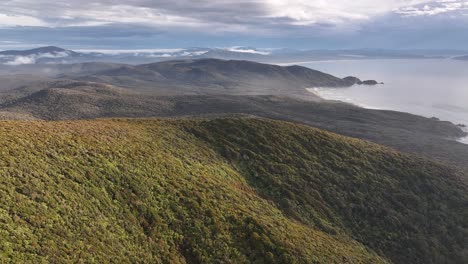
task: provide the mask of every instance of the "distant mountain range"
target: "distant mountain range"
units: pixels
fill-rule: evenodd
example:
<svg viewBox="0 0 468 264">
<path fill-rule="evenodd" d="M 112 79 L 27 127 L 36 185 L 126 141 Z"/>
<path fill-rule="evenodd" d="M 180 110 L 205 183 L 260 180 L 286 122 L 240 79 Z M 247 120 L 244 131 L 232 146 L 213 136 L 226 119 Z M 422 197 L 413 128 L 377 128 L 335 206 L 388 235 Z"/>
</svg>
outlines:
<svg viewBox="0 0 468 264">
<path fill-rule="evenodd" d="M 27 50 L 12 50 L 4 51 L 0 52 L 0 63 L 8 65 L 37 64 L 35 63 L 65 63 L 70 62 L 86 57 L 85 54 L 52 46 L 51 46 Z"/>
<path fill-rule="evenodd" d="M 313 95 L 305 89 L 312 87 L 347 87 L 357 84 L 365 84 L 372 81 L 363 82 L 355 77 L 347 77 L 342 79 L 325 73 L 300 66 L 279 66 L 248 61 L 211 59 L 199 59 L 195 60 L 181 60 L 160 62 L 140 65 L 120 65 L 108 64 L 108 68 L 90 74 L 86 67 L 82 67 L 85 72 L 78 72 L 74 70 L 70 73 L 66 69 L 61 78 L 110 84 L 130 88 L 138 87 L 140 89 L 163 95 L 185 94 L 248 95 L 287 95 L 291 97 L 307 98 Z"/>
<path fill-rule="evenodd" d="M 20 67 L 15 67 L 16 72 L 10 73 L 23 75 L 16 78 L 24 86 L 29 78 L 25 78 L 24 74 L 35 74 L 55 78 L 78 81 L 109 84 L 121 87 L 162 96 L 173 95 L 286 95 L 290 97 L 315 99 L 318 97 L 309 92 L 305 88 L 318 87 L 347 87 L 357 84 L 378 84 L 372 80 L 363 82 L 355 77 L 347 77 L 342 79 L 325 73 L 300 66 L 280 66 L 242 60 L 196 59 L 166 61 L 147 64 L 135 65 L 97 62 L 72 64 L 27 65 Z M 34 87 L 41 87 L 35 82 Z M 0 84 L 0 92 L 4 86 Z M 5 89 L 12 89 L 9 85 Z"/>
<path fill-rule="evenodd" d="M 202 48 L 174 49 L 136 50 L 83 50 L 73 51 L 53 46 L 49 46 L 27 50 L 10 50 L 0 52 L 0 63 L 7 65 L 39 64 L 60 63 L 100 62 L 121 62 L 137 64 L 140 63 L 178 59 L 199 58 L 219 58 L 261 60 L 273 54 L 272 52 L 248 47 L 239 47 L 222 49 Z"/>
<path fill-rule="evenodd" d="M 261 62 L 271 62 L 281 63 L 323 60 L 358 59 L 399 58 L 448 58 L 461 56 L 468 53 L 464 51 L 418 50 L 392 50 L 370 49 L 342 50 L 305 50 L 283 49 L 261 49 L 252 47 L 206 48 L 168 49 L 124 50 L 69 50 L 53 46 L 50 46 L 27 50 L 9 50 L 0 52 L 0 64 L 9 65 L 40 64 L 62 63 L 103 62 L 138 64 L 169 60 L 210 58 L 242 60 L 249 60 Z"/>
</svg>

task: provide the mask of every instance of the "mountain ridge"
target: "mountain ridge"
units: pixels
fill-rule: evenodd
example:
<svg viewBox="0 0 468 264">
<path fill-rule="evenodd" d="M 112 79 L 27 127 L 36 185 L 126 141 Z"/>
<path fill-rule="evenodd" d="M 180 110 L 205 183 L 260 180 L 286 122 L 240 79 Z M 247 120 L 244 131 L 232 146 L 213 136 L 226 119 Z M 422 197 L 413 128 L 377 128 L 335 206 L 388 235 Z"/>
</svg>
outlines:
<svg viewBox="0 0 468 264">
<path fill-rule="evenodd" d="M 457 172 L 442 165 L 396 152 L 391 149 L 292 123 L 255 118 L 233 117 L 208 119 L 114 119 L 87 121 L 36 122 L 3 121 L 0 130 L 0 147 L 12 155 L 0 155 L 0 171 L 7 176 L 0 179 L 6 188 L 0 188 L 0 230 L 3 250 L 0 259 L 7 257 L 16 261 L 103 260 L 111 258 L 124 263 L 139 261 L 182 263 L 214 262 L 315 263 L 345 262 L 366 263 L 439 263 L 443 261 L 460 264 L 463 259 L 463 212 L 466 208 L 466 186 L 458 180 Z M 373 232 L 359 231 L 361 221 Z M 427 217 L 433 220 L 432 224 L 421 221 Z M 354 206 L 343 206 L 343 198 Z M 432 226 L 439 227 L 429 232 L 424 231 Z"/>
<path fill-rule="evenodd" d="M 347 87 L 357 84 L 363 84 L 357 77 L 348 77 L 343 79 L 321 72 L 297 65 L 289 66 L 281 66 L 242 60 L 198 59 L 196 60 L 178 60 L 152 63 L 133 66 L 125 65 L 108 70 L 99 71 L 92 74 L 82 74 L 78 73 L 70 75 L 66 74 L 60 77 L 83 81 L 102 82 L 129 88 L 143 88 L 157 92 L 161 88 L 160 94 L 165 95 L 177 93 L 182 94 L 219 94 L 276 95 L 299 96 L 305 98 L 318 98 L 305 89 L 312 87 Z"/>
<path fill-rule="evenodd" d="M 253 60 L 268 63 L 292 63 L 300 61 L 333 60 L 347 60 L 351 58 L 360 60 L 365 59 L 417 59 L 440 58 L 451 58 L 465 54 L 467 51 L 453 50 L 399 50 L 377 49 L 349 49 L 327 50 L 300 50 L 281 48 L 283 49 L 263 49 L 251 47 L 205 48 L 159 49 L 125 50 L 73 50 L 52 46 L 48 46 L 25 50 L 18 50 L 0 51 L 0 56 L 6 56 L 7 58 L 0 58 L 0 64 L 8 64 L 16 59 L 15 56 L 23 57 L 38 56 L 42 54 L 67 54 L 70 56 L 63 56 L 55 58 L 42 59 L 35 61 L 20 61 L 13 65 L 34 64 L 67 63 L 77 63 L 98 61 L 103 62 L 138 64 L 149 63 L 157 61 L 199 59 L 211 58 L 237 60 Z"/>
<path fill-rule="evenodd" d="M 53 46 L 43 46 L 45 47 L 41 47 L 28 50 L 10 50 L 0 51 L 0 55 L 4 55 L 11 56 L 9 55 L 16 56 L 14 55 L 24 56 L 35 55 L 43 53 L 54 53 L 63 52 L 76 53 L 73 51 L 64 49 L 59 47 Z"/>
</svg>

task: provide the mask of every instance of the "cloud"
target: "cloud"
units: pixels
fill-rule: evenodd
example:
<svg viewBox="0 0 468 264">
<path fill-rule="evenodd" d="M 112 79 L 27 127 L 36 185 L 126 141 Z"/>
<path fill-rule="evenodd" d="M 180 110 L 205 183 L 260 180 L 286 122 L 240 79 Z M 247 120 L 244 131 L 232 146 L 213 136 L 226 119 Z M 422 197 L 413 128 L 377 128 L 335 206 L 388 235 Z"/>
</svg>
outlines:
<svg viewBox="0 0 468 264">
<path fill-rule="evenodd" d="M 47 26 L 47 23 L 38 18 L 30 16 L 15 14 L 4 14 L 0 13 L 0 26 Z"/>
<path fill-rule="evenodd" d="M 195 28 L 208 29 L 215 31 L 235 32 L 269 28 L 280 26 L 338 25 L 357 21 L 366 20 L 393 10 L 419 4 L 431 2 L 422 0 L 336 0 L 332 1 L 314 0 L 203 0 L 196 1 L 188 0 L 91 0 L 10 0 L 0 4 L 0 26 L 42 26 L 57 27 L 100 26 L 110 24 L 137 24 L 155 27 L 191 29 Z M 9 18 L 1 20 L 2 16 Z"/>
<path fill-rule="evenodd" d="M 366 44 L 360 39 L 377 39 L 379 43 L 390 43 L 395 40 L 390 34 L 415 37 L 421 32 L 427 35 L 427 29 L 439 25 L 450 25 L 444 19 L 466 24 L 468 19 L 467 0 L 336 0 L 332 1 L 320 0 L 130 0 L 8 0 L 0 2 L 0 38 L 27 43 L 44 43 L 58 45 L 65 45 L 70 48 L 127 49 L 144 49 L 156 47 L 192 47 L 201 45 L 211 47 L 250 46 L 279 47 L 283 46 L 334 47 L 346 45 L 373 45 L 371 41 Z M 458 34 L 463 35 L 465 27 L 458 32 L 453 29 L 442 31 L 453 34 L 459 40 Z M 15 46 L 0 43 L 0 46 Z"/>
<path fill-rule="evenodd" d="M 290 19 L 293 24 L 304 25 L 319 23 L 331 23 L 336 24 L 347 23 L 351 21 L 362 20 L 367 20 L 371 18 L 391 11 L 399 7 L 428 2 L 430 1 L 414 1 L 386 0 L 382 1 L 368 0 L 352 0 L 317 1 L 291 0 L 287 1 L 279 0 L 269 0 L 267 6 L 271 16 L 282 17 Z"/>
<path fill-rule="evenodd" d="M 240 47 L 236 46 L 238 47 L 232 47 L 224 49 L 232 52 L 247 53 L 253 54 L 266 55 L 268 55 L 272 53 L 269 51 L 261 50 L 257 50 L 252 48 L 248 48 Z"/>
<path fill-rule="evenodd" d="M 35 64 L 36 60 L 34 56 L 16 56 L 13 60 L 3 63 L 6 65 L 14 66 L 28 64 Z"/>
<path fill-rule="evenodd" d="M 0 60 L 1 59 L 6 62 L 3 63 L 3 64 L 12 66 L 28 64 L 35 64 L 37 60 L 42 59 L 56 59 L 65 58 L 71 55 L 70 54 L 70 53 L 66 51 L 62 51 L 64 52 L 43 53 L 30 55 L 28 56 L 0 56 Z"/>
<path fill-rule="evenodd" d="M 464 0 L 440 0 L 434 2 L 428 3 L 421 5 L 406 7 L 396 10 L 396 13 L 406 16 L 431 16 L 438 15 L 451 12 L 458 12 L 462 14 L 468 14 L 468 1 Z"/>
</svg>

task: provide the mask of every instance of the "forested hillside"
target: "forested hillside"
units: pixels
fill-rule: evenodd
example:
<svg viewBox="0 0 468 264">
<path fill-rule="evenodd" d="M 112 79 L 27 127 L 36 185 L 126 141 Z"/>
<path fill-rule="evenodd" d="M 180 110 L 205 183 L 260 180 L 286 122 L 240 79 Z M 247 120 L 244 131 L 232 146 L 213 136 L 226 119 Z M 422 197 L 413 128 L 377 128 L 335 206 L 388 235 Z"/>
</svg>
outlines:
<svg viewBox="0 0 468 264">
<path fill-rule="evenodd" d="M 34 121 L 5 121 L 0 124 L 0 136 L 0 261 L 9 259 L 15 262 L 105 262 L 110 260 L 122 263 L 138 262 L 163 263 L 386 263 L 461 263 L 466 256 L 467 188 L 460 181 L 458 172 L 438 164 L 402 154 L 387 148 L 300 125 L 258 118 L 224 118 L 220 119 L 182 119 L 172 120 L 128 119 L 48 122 Z"/>
</svg>

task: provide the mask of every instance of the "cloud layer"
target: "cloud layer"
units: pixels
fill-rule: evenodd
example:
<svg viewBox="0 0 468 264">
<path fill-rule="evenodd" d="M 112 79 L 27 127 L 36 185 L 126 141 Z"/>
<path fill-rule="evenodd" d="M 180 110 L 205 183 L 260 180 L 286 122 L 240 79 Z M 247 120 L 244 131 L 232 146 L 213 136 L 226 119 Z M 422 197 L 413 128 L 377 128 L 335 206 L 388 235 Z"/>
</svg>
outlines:
<svg viewBox="0 0 468 264">
<path fill-rule="evenodd" d="M 446 13 L 454 13 L 458 15 L 463 15 L 468 14 L 468 0 L 440 0 L 437 1 L 419 5 L 404 7 L 396 11 L 396 13 L 401 14 L 407 16 L 431 16 L 438 15 Z"/>
<path fill-rule="evenodd" d="M 157 27 L 174 27 L 191 28 L 210 27 L 215 30 L 217 26 L 223 26 L 224 31 L 242 31 L 276 25 L 292 25 L 301 26 L 317 24 L 329 24 L 338 25 L 355 21 L 364 20 L 400 9 L 404 12 L 408 12 L 412 6 L 419 4 L 429 4 L 434 1 L 416 0 L 350 0 L 325 1 L 321 0 L 220 0 L 201 0 L 197 1 L 187 0 L 96 0 L 10 0 L 0 2 L 0 26 L 37 26 L 60 27 L 87 26 L 98 26 L 110 24 L 138 24 Z M 455 9 L 464 4 L 459 1 L 442 1 L 445 8 Z"/>
<path fill-rule="evenodd" d="M 49 42 L 55 40 L 68 44 L 78 42 L 92 47 L 98 38 L 106 39 L 100 43 L 120 43 L 119 46 L 138 45 L 146 40 L 147 46 L 164 43 L 162 46 L 171 47 L 183 45 L 205 45 L 201 39 L 210 40 L 212 45 L 235 44 L 232 40 L 241 39 L 250 44 L 274 42 L 275 45 L 288 46 L 287 38 L 298 39 L 306 39 L 311 42 L 319 40 L 324 45 L 346 38 L 357 37 L 379 31 L 377 24 L 387 29 L 405 31 L 403 23 L 412 27 L 419 26 L 423 31 L 433 23 L 440 23 L 441 16 L 451 21 L 446 25 L 466 23 L 468 18 L 468 0 L 336 0 L 332 1 L 318 0 L 129 0 L 9 0 L 0 2 L 0 41 L 35 42 Z M 393 24 L 398 25 L 389 28 Z"/>
</svg>

